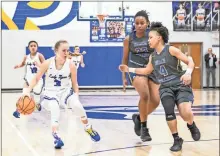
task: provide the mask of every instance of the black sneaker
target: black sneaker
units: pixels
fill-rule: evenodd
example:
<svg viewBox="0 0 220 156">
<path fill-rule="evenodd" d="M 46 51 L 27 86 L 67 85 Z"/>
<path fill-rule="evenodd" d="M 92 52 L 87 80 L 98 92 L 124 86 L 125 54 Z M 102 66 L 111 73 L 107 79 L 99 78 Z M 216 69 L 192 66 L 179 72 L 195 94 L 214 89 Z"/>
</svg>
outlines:
<svg viewBox="0 0 220 156">
<path fill-rule="evenodd" d="M 137 136 L 140 136 L 141 124 L 140 120 L 138 120 L 138 118 L 139 114 L 133 114 L 132 117 L 132 119 L 134 123 L 134 130 Z"/>
<path fill-rule="evenodd" d="M 191 133 L 191 135 L 194 140 L 195 141 L 196 141 L 200 140 L 201 134 L 195 123 L 194 123 L 192 127 L 189 127 L 187 124 L 187 126 L 189 129 Z"/>
<path fill-rule="evenodd" d="M 141 127 L 140 133 L 141 135 L 141 140 L 144 142 L 149 141 L 153 140 L 152 139 L 149 133 L 148 128 L 144 127 Z"/>
<path fill-rule="evenodd" d="M 172 147 L 170 149 L 171 151 L 176 152 L 182 150 L 183 139 L 179 137 L 178 137 L 174 139 L 174 143 Z"/>
</svg>

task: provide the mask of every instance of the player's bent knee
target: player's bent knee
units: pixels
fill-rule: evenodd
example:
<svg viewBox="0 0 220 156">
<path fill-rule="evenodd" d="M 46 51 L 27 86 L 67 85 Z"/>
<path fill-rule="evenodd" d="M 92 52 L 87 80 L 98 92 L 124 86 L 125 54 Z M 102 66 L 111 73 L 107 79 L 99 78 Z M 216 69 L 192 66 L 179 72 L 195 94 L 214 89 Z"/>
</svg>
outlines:
<svg viewBox="0 0 220 156">
<path fill-rule="evenodd" d="M 75 114 L 80 117 L 85 117 L 87 120 L 87 116 L 85 111 L 81 103 L 76 95 L 72 95 L 69 97 L 69 101 L 68 102 L 72 109 L 74 113 Z"/>
<path fill-rule="evenodd" d="M 175 101 L 173 97 L 171 96 L 166 96 L 162 98 L 161 101 L 164 108 L 165 113 L 166 117 L 167 122 L 168 121 L 175 120 L 176 118 L 176 116 L 174 111 L 175 105 Z"/>
</svg>

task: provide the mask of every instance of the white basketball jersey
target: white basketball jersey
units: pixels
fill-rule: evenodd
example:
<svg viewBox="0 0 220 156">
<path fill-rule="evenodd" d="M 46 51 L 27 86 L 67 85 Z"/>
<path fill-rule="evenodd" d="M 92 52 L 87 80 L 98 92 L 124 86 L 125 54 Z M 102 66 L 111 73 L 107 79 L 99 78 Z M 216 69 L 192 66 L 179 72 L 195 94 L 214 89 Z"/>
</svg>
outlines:
<svg viewBox="0 0 220 156">
<path fill-rule="evenodd" d="M 185 9 L 178 9 L 177 12 L 177 16 L 181 16 L 185 17 Z"/>
<path fill-rule="evenodd" d="M 205 9 L 197 9 L 196 12 L 197 16 L 205 16 Z"/>
<path fill-rule="evenodd" d="M 75 65 L 78 70 L 79 65 L 81 61 L 81 55 L 77 56 L 72 56 L 71 60 Z"/>
<path fill-rule="evenodd" d="M 51 59 L 50 57 L 50 64 L 46 74 L 45 81 L 45 91 L 60 91 L 64 89 L 71 88 L 72 85 L 70 79 L 71 74 L 70 69 L 70 60 L 68 59 L 67 58 L 62 68 L 59 70 L 56 69 L 55 58 L 56 57 L 52 57 Z"/>
<path fill-rule="evenodd" d="M 25 69 L 26 67 L 25 76 L 27 79 L 32 79 L 36 74 L 39 69 L 40 68 L 36 66 L 35 63 L 36 62 L 40 64 L 41 63 L 39 57 L 39 53 L 36 53 L 36 54 L 32 59 L 30 54 L 28 55 L 27 55 L 25 63 Z"/>
</svg>

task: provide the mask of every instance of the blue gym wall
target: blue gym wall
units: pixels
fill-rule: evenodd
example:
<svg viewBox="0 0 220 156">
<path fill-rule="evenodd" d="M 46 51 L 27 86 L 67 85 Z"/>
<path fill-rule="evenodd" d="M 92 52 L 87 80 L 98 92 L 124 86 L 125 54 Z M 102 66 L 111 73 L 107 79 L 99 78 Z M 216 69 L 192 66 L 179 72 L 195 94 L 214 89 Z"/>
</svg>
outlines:
<svg viewBox="0 0 220 156">
<path fill-rule="evenodd" d="M 121 62 L 122 58 L 123 48 L 121 47 L 80 47 L 81 51 L 85 51 L 88 52 L 84 56 L 84 61 L 86 65 L 85 68 L 83 68 L 79 67 L 78 72 L 78 82 L 80 86 L 121 86 L 122 84 L 121 72 L 118 69 L 118 67 Z M 40 47 L 39 46 L 38 51 L 42 53 L 46 59 L 50 58 L 50 57 L 54 56 L 54 52 L 51 47 Z M 30 53 L 27 47 L 26 50 L 26 54 Z M 73 47 L 71 47 L 70 50 L 73 51 Z"/>
</svg>

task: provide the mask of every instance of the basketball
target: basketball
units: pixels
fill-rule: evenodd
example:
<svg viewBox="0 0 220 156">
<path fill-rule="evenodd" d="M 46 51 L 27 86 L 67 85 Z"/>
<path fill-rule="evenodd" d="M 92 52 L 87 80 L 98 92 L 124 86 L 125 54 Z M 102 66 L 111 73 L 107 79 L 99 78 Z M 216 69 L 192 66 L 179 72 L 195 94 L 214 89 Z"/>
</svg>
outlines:
<svg viewBox="0 0 220 156">
<path fill-rule="evenodd" d="M 33 99 L 27 96 L 23 97 L 23 98 L 21 97 L 19 98 L 16 105 L 18 112 L 24 115 L 28 115 L 32 113 L 35 109 L 35 103 Z"/>
</svg>

